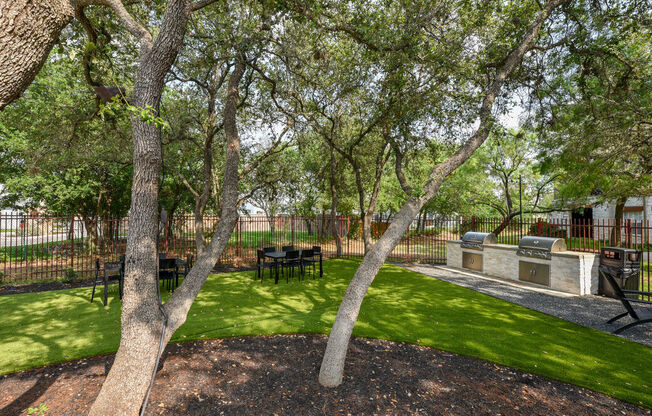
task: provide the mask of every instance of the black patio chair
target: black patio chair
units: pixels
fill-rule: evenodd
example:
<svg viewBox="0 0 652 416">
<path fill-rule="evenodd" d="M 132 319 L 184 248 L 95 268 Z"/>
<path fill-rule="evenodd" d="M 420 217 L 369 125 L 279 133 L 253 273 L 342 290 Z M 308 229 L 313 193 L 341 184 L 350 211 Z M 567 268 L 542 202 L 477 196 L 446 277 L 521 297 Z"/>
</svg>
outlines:
<svg viewBox="0 0 652 416">
<path fill-rule="evenodd" d="M 291 251 L 287 251 L 284 260 L 282 264 L 282 269 L 290 268 L 286 275 L 286 283 L 289 283 L 290 274 L 294 275 L 294 271 L 295 267 L 299 268 L 299 274 L 301 271 L 301 263 L 300 252 L 297 250 L 293 250 Z"/>
<path fill-rule="evenodd" d="M 314 261 L 318 261 L 320 266 L 320 276 L 321 278 L 323 273 L 322 264 L 322 251 L 321 246 L 312 246 L 313 253 L 315 258 L 317 258 L 319 259 Z"/>
<path fill-rule="evenodd" d="M 282 251 L 284 252 L 291 251 L 295 250 L 295 247 L 292 245 L 288 245 L 290 246 L 282 246 Z"/>
<path fill-rule="evenodd" d="M 119 258 L 119 259 L 121 266 L 121 276 L 119 284 L 120 298 L 124 297 L 123 296 L 124 284 L 125 272 L 126 256 L 125 254 L 121 254 Z"/>
<path fill-rule="evenodd" d="M 96 259 L 96 273 L 93 285 L 91 300 L 91 304 L 93 301 L 97 283 L 102 283 L 104 288 L 103 306 L 106 306 L 108 299 L 108 286 L 110 281 L 117 281 L 119 285 L 119 295 L 121 299 L 123 294 L 122 286 L 124 270 L 123 263 L 121 262 L 106 262 L 103 264 L 104 272 L 100 275 L 100 263 L 99 259 Z"/>
<path fill-rule="evenodd" d="M 192 254 L 188 254 L 185 261 L 181 259 L 177 258 L 176 260 L 178 268 L 178 269 L 177 273 L 179 277 L 183 277 L 185 279 L 193 265 L 194 257 Z"/>
<path fill-rule="evenodd" d="M 264 253 L 275 252 L 276 250 L 276 248 L 274 247 L 264 247 L 263 249 Z"/>
<path fill-rule="evenodd" d="M 263 282 L 264 274 L 264 269 L 267 268 L 270 270 L 270 278 L 272 278 L 272 269 L 275 269 L 276 263 L 272 261 L 265 261 L 266 258 L 264 254 L 265 254 L 263 250 L 257 250 L 257 260 L 256 277 L 261 279 L 261 283 Z"/>
<path fill-rule="evenodd" d="M 163 259 L 159 259 L 159 281 L 165 283 L 165 287 L 169 290 L 173 290 L 178 284 L 179 269 L 176 258 L 167 258 Z"/>
<path fill-rule="evenodd" d="M 315 264 L 319 261 L 315 259 L 314 249 L 309 249 L 307 250 L 302 250 L 301 257 L 302 275 L 305 275 L 305 271 L 306 267 L 310 267 L 312 264 L 312 278 L 315 279 Z"/>
<path fill-rule="evenodd" d="M 621 302 L 627 311 L 608 320 L 607 323 L 612 323 L 624 317 L 629 315 L 634 321 L 628 324 L 622 326 L 614 330 L 613 333 L 617 334 L 634 326 L 652 321 L 652 310 L 635 309 L 631 303 L 640 303 L 652 305 L 652 302 L 636 298 L 632 298 L 625 296 L 628 294 L 648 296 L 652 296 L 652 292 L 647 292 L 621 289 L 615 279 L 609 273 L 605 273 L 600 270 L 599 272 L 609 283 L 612 287 L 616 296 Z"/>
</svg>

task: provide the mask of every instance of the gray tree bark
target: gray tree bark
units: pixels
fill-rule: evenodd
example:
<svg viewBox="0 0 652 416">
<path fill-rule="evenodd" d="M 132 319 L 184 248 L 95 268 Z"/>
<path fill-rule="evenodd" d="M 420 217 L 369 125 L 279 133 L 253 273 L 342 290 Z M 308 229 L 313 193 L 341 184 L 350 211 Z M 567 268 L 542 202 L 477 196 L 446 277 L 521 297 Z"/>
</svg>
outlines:
<svg viewBox="0 0 652 416">
<path fill-rule="evenodd" d="M 204 213 L 211 194 L 211 186 L 213 177 L 212 173 L 213 153 L 212 147 L 213 145 L 214 135 L 209 133 L 205 138 L 203 151 L 204 155 L 203 168 L 202 193 L 196 196 L 195 201 L 194 217 L 195 219 L 195 233 L 197 256 L 200 256 L 203 252 L 206 246 L 206 240 L 204 234 L 204 225 L 203 221 L 204 217 Z"/>
<path fill-rule="evenodd" d="M 334 387 L 341 384 L 343 376 L 345 359 L 351 334 L 359 313 L 361 304 L 367 291 L 387 257 L 398 243 L 410 224 L 423 206 L 436 195 L 445 178 L 468 159 L 472 154 L 486 139 L 491 128 L 493 104 L 506 79 L 520 64 L 524 55 L 532 46 L 544 23 L 554 9 L 570 0 L 549 0 L 545 4 L 528 29 L 518 46 L 509 53 L 485 95 L 479 113 L 480 123 L 478 128 L 459 150 L 448 159 L 436 165 L 432 170 L 420 196 L 410 196 L 381 238 L 367 252 L 346 291 L 327 342 L 327 346 L 320 369 L 319 382 L 326 387 Z"/>
<path fill-rule="evenodd" d="M 13 0 L 0 2 L 0 69 L 0 110 L 20 96 L 33 80 L 47 58 L 51 49 L 56 43 L 62 30 L 74 18 L 74 9 L 70 0 L 32 1 L 27 0 Z"/>
<path fill-rule="evenodd" d="M 143 402 L 155 364 L 163 318 L 158 306 L 157 287 L 158 283 L 157 268 L 158 257 L 157 252 L 159 187 L 162 156 L 160 130 L 154 125 L 142 121 L 137 117 L 131 117 L 134 147 L 133 164 L 133 181 L 126 255 L 124 294 L 122 305 L 120 345 L 112 367 L 90 411 L 90 415 L 137 415 Z M 151 107 L 157 116 L 164 84 L 164 78 L 174 61 L 182 43 L 191 10 L 187 0 L 171 0 L 167 6 L 159 34 L 154 41 L 144 28 L 136 28 L 133 34 L 139 34 L 140 50 L 140 60 L 131 101 L 136 107 L 143 108 Z"/>
<path fill-rule="evenodd" d="M 147 206 L 152 202 L 157 203 L 157 182 L 151 182 L 160 170 L 160 157 L 159 168 L 154 176 L 154 163 L 147 164 L 150 191 L 136 198 L 135 191 L 132 195 L 132 214 L 139 211 L 140 227 L 146 227 L 132 239 L 131 232 L 128 240 L 125 291 L 123 302 L 121 343 L 112 368 L 91 411 L 91 415 L 119 414 L 124 415 L 137 414 L 143 401 L 154 366 L 162 327 L 162 316 L 157 305 L 155 272 L 157 223 L 156 215 L 157 205 Z M 200 256 L 181 286 L 177 288 L 164 306 L 169 321 L 163 340 L 165 346 L 174 333 L 186 320 L 188 311 L 206 280 L 213 266 L 224 250 L 237 220 L 238 180 L 238 165 L 240 158 L 240 139 L 237 132 L 236 113 L 238 98 L 238 85 L 246 69 L 243 61 L 237 63 L 229 81 L 227 100 L 224 112 L 224 124 L 227 144 L 221 217 L 220 222 L 211 241 Z M 136 262 L 135 258 L 140 258 L 139 262 L 155 263 L 147 265 L 148 269 Z M 134 188 L 142 188 L 136 185 L 136 165 L 134 165 Z M 150 154 L 160 153 L 160 139 L 157 152 L 150 148 Z M 116 411 L 116 402 L 120 402 L 120 411 Z M 152 210 L 154 215 L 142 215 Z M 130 216 L 130 231 L 134 221 Z M 150 233 L 147 238 L 142 237 L 146 232 Z M 126 396 L 125 389 L 131 393 Z M 144 166 L 139 166 L 139 172 Z"/>
<path fill-rule="evenodd" d="M 336 164 L 334 152 L 331 147 L 330 174 L 331 205 L 331 223 L 332 231 L 336 244 L 336 255 L 339 259 L 342 255 L 342 241 L 337 225 L 336 216 L 337 214 L 338 198 L 336 183 Z"/>
</svg>

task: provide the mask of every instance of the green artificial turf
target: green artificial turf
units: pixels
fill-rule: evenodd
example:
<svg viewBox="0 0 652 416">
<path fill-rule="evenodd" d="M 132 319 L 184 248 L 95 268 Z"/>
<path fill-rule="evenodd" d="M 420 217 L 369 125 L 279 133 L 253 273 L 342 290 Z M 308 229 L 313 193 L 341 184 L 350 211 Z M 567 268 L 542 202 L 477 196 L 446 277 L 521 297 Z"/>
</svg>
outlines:
<svg viewBox="0 0 652 416">
<path fill-rule="evenodd" d="M 364 301 L 353 335 L 414 343 L 480 358 L 589 388 L 648 408 L 652 408 L 652 349 L 611 335 L 583 327 L 392 265 L 385 265 L 377 276 Z M 326 261 L 324 279 L 282 282 L 278 286 L 267 278 L 263 284 L 253 278 L 253 272 L 211 275 L 191 309 L 187 321 L 173 337 L 172 342 L 178 341 L 262 334 L 303 333 L 328 333 L 342 296 L 358 264 L 352 260 Z M 0 298 L 0 374 L 67 360 L 114 352 L 118 347 L 120 331 L 120 305 L 116 288 L 112 288 L 107 308 L 101 304 L 102 289 L 93 303 L 89 303 L 90 287 L 68 290 L 5 296 Z"/>
</svg>

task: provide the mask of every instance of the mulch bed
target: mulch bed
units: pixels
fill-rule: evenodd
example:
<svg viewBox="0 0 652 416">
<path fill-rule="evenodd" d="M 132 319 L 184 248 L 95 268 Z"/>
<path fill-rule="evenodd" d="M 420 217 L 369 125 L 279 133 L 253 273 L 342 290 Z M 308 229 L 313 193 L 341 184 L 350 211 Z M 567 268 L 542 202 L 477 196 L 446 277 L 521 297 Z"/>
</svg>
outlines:
<svg viewBox="0 0 652 416">
<path fill-rule="evenodd" d="M 93 283 L 93 279 L 85 279 L 69 283 L 64 283 L 60 281 L 39 282 L 37 283 L 8 285 L 0 286 L 0 296 L 16 294 L 42 292 L 47 291 L 68 289 L 91 286 Z"/>
<path fill-rule="evenodd" d="M 148 415 L 478 415 L 650 415 L 651 411 L 581 388 L 476 359 L 413 345 L 357 338 L 352 340 L 347 359 L 345 380 L 339 388 L 330 389 L 318 385 L 318 370 L 326 342 L 326 336 L 286 335 L 201 341 L 169 345 L 165 352 L 148 407 Z M 43 403 L 49 408 L 47 415 L 84 415 L 96 396 L 114 357 L 102 356 L 0 376 L 0 415 L 15 415 Z"/>
</svg>

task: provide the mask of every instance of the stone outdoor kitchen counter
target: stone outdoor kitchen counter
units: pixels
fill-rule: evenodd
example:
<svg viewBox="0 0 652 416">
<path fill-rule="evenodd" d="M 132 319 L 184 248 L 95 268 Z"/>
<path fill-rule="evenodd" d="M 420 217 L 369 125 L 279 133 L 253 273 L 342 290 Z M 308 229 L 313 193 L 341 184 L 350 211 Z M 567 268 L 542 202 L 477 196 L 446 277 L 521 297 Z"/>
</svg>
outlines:
<svg viewBox="0 0 652 416">
<path fill-rule="evenodd" d="M 461 240 L 449 240 L 447 244 L 447 266 L 462 269 L 462 252 L 481 254 L 483 258 L 482 263 L 482 273 L 490 276 L 519 281 L 519 262 L 523 261 L 550 266 L 550 283 L 548 287 L 555 290 L 579 295 L 598 294 L 598 268 L 599 262 L 597 254 L 570 251 L 558 252 L 551 252 L 551 260 L 520 256 L 516 254 L 518 247 L 514 245 L 498 244 L 483 244 L 483 251 L 468 249 L 464 249 L 460 247 Z"/>
</svg>

